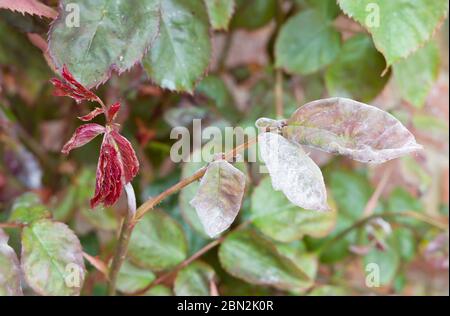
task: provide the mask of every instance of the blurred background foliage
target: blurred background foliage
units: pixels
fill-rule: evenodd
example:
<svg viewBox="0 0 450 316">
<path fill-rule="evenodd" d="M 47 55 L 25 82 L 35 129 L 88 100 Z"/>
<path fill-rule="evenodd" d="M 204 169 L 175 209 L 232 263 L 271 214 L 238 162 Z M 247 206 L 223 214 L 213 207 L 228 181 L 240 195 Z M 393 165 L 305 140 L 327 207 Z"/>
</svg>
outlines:
<svg viewBox="0 0 450 316">
<path fill-rule="evenodd" d="M 171 146 L 170 131 L 175 126 L 191 127 L 193 118 L 201 118 L 203 126 L 252 126 L 258 117 L 275 117 L 277 69 L 284 69 L 282 77 L 284 116 L 288 116 L 299 106 L 309 101 L 328 96 L 345 96 L 377 106 L 391 113 L 410 129 L 425 148 L 422 152 L 381 165 L 363 165 L 345 158 L 312 151 L 310 156 L 321 166 L 334 208 L 330 214 L 312 215 L 307 211 L 292 206 L 282 194 L 273 190 L 268 179 L 258 174 L 256 164 L 242 164 L 249 178 L 245 199 L 238 219 L 221 243 L 159 284 L 149 287 L 152 283 L 212 241 L 205 234 L 194 209 L 189 205 L 198 185 L 192 184 L 180 193 L 169 197 L 139 223 L 133 234 L 127 260 L 119 275 L 118 290 L 124 294 L 137 293 L 148 295 L 359 295 L 374 294 L 429 295 L 448 294 L 448 224 L 449 182 L 448 135 L 449 122 L 448 19 L 431 41 L 407 58 L 397 62 L 381 77 L 387 65 L 382 54 L 377 51 L 371 36 L 361 25 L 348 18 L 333 1 L 297 0 L 293 1 L 257 0 L 237 0 L 228 31 L 211 31 L 212 55 L 208 73 L 198 83 L 193 94 L 170 92 L 151 82 L 140 64 L 119 76 L 115 74 L 96 91 L 110 104 L 119 99 L 123 105 L 118 117 L 123 133 L 135 147 L 141 166 L 138 178 L 134 182 L 139 204 L 197 170 L 203 164 L 173 163 L 169 156 Z M 121 214 L 127 210 L 123 197 L 113 209 L 90 209 L 88 203 L 92 195 L 100 140 L 95 140 L 67 157 L 60 154 L 61 147 L 79 124 L 77 117 L 89 111 L 90 104 L 77 105 L 67 98 L 54 97 L 49 80 L 54 74 L 46 49 L 46 37 L 50 20 L 0 9 L 0 221 L 13 220 L 16 212 L 49 212 L 54 219 L 67 223 L 80 239 L 85 253 L 107 262 L 113 254 Z M 101 272 L 88 264 L 88 274 L 82 291 L 82 295 L 104 295 L 107 282 Z M 381 268 L 381 286 L 376 288 L 365 287 L 366 263 L 376 262 Z M 377 219 L 376 214 L 406 212 L 422 214 L 434 220 L 431 224 L 422 221 L 420 216 L 400 216 L 384 221 Z M 326 54 L 315 58 L 302 50 L 310 40 L 326 47 Z M 19 231 L 6 229 L 14 249 L 20 253 Z M 57 1 L 43 1 L 55 7 Z M 375 220 L 362 220 L 371 215 Z"/>
</svg>

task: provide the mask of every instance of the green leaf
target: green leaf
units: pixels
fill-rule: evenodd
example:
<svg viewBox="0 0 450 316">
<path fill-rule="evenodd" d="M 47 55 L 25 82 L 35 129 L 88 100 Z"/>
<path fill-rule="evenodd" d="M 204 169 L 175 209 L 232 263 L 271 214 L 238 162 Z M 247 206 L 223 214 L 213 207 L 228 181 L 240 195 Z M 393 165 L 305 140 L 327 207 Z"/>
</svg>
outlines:
<svg viewBox="0 0 450 316">
<path fill-rule="evenodd" d="M 391 193 L 387 200 L 387 204 L 386 208 L 388 212 L 400 212 L 407 211 L 422 212 L 424 211 L 424 207 L 420 200 L 415 197 L 408 192 L 403 188 L 397 186 Z M 413 218 L 405 217 L 397 217 L 395 221 L 402 224 L 409 225 L 415 227 L 423 225 L 423 223 Z"/>
<path fill-rule="evenodd" d="M 358 1 L 350 0 L 339 0 L 338 2 L 344 13 L 351 17 L 365 27 L 372 35 L 376 47 L 385 56 L 388 66 L 403 58 L 405 58 L 422 46 L 431 38 L 446 16 L 448 9 L 448 0 L 436 0 L 432 1 L 426 0 L 395 1 L 387 0 L 362 0 Z"/>
<path fill-rule="evenodd" d="M 90 224 L 96 228 L 101 230 L 110 231 L 114 231 L 119 227 L 119 223 L 116 212 L 113 207 L 109 207 L 98 206 L 93 209 L 89 208 L 90 207 L 85 207 L 81 209 L 81 216 Z"/>
<path fill-rule="evenodd" d="M 172 296 L 173 294 L 171 290 L 171 289 L 166 286 L 162 285 L 158 285 L 151 288 L 143 294 L 145 295 L 143 296 Z"/>
<path fill-rule="evenodd" d="M 418 108 L 423 106 L 427 96 L 438 76 L 439 72 L 439 65 L 440 59 L 438 47 L 435 42 L 430 42 L 424 47 L 419 49 L 409 57 L 398 62 L 393 65 L 394 80 L 403 98 Z"/>
<path fill-rule="evenodd" d="M 273 243 L 266 239 L 249 230 L 239 231 L 229 234 L 221 245 L 219 251 L 219 257 L 222 267 L 233 276 L 253 284 L 262 285 L 267 285 L 284 290 L 293 290 L 303 285 L 309 279 L 305 272 L 301 271 L 298 267 L 287 258 L 281 255 Z"/>
<path fill-rule="evenodd" d="M 235 13 L 232 20 L 231 25 L 234 28 L 256 29 L 261 27 L 265 25 L 270 22 L 275 15 L 277 8 L 277 0 L 236 0 L 236 8 Z"/>
<path fill-rule="evenodd" d="M 140 267 L 147 268 L 158 271 L 171 268 L 180 263 L 186 258 L 187 250 L 187 245 L 183 230 L 177 222 L 161 211 L 153 210 L 143 217 L 135 227 L 130 240 L 128 254 L 132 262 Z"/>
<path fill-rule="evenodd" d="M 43 205 L 38 195 L 31 192 L 27 192 L 16 198 L 12 207 L 11 212 L 9 219 L 10 222 L 14 222 L 26 224 L 29 224 L 41 219 L 51 217 L 51 213 L 44 204 Z"/>
<path fill-rule="evenodd" d="M 272 188 L 270 177 L 266 177 L 260 183 L 256 189 L 252 192 L 251 208 L 253 223 L 257 229 L 267 236 L 275 240 L 282 242 L 288 242 L 300 239 L 305 235 L 317 237 L 324 237 L 333 229 L 337 215 L 335 211 L 319 212 L 304 209 L 294 205 L 286 198 L 282 192 L 276 191 Z M 266 198 L 270 195 L 270 199 Z"/>
<path fill-rule="evenodd" d="M 20 282 L 20 275 L 21 273 L 19 261 L 15 252 L 7 243 L 8 241 L 8 237 L 1 228 L 0 230 L 0 296 L 17 296 L 22 295 L 22 290 Z"/>
<path fill-rule="evenodd" d="M 205 0 L 210 22 L 213 28 L 217 30 L 227 30 L 230 21 L 234 11 L 235 4 L 234 0 Z"/>
<path fill-rule="evenodd" d="M 308 294 L 311 296 L 344 296 L 348 295 L 348 294 L 347 290 L 341 287 L 329 285 L 324 285 L 316 287 L 312 292 Z"/>
<path fill-rule="evenodd" d="M 315 254 L 306 252 L 306 248 L 301 241 L 296 241 L 287 244 L 285 243 L 277 243 L 276 246 L 279 253 L 289 259 L 301 270 L 309 277 L 309 280 L 306 280 L 303 285 L 295 289 L 294 293 L 301 293 L 309 288 L 314 285 L 314 281 L 316 277 L 318 269 L 318 259 Z"/>
<path fill-rule="evenodd" d="M 206 96 L 207 98 L 211 100 L 214 106 L 214 110 L 219 112 L 225 118 L 230 121 L 235 122 L 240 119 L 242 115 L 236 107 L 235 102 L 231 93 L 223 80 L 219 77 L 215 75 L 209 75 L 200 82 L 196 88 L 196 92 Z"/>
<path fill-rule="evenodd" d="M 152 46 L 149 52 L 144 59 L 144 67 L 150 77 L 163 88 L 171 90 L 193 92 L 195 83 L 205 72 L 208 66 L 211 54 L 211 46 L 208 29 L 208 18 L 206 10 L 202 1 L 194 0 L 165 0 L 160 2 L 160 14 L 161 18 L 160 27 L 160 34 Z"/>
<path fill-rule="evenodd" d="M 314 8 L 319 12 L 325 16 L 327 18 L 332 20 L 338 16 L 340 12 L 340 8 L 337 4 L 336 0 L 303 0 L 305 1 L 307 6 Z"/>
<path fill-rule="evenodd" d="M 23 229 L 22 236 L 22 250 L 21 263 L 25 278 L 28 284 L 33 290 L 42 295 L 52 296 L 57 295 L 65 296 L 68 295 L 79 295 L 83 283 L 85 270 L 81 246 L 77 237 L 65 224 L 44 219 L 34 223 L 30 226 Z"/>
<path fill-rule="evenodd" d="M 368 264 L 377 264 L 379 271 L 379 281 L 382 286 L 386 285 L 391 283 L 395 276 L 400 264 L 399 256 L 396 251 L 396 250 L 390 247 L 383 251 L 378 249 L 375 246 L 368 254 L 364 256 L 364 265 L 366 268 Z"/>
<path fill-rule="evenodd" d="M 73 16 L 77 11 L 68 6 L 73 0 L 62 0 L 60 4 L 60 14 L 51 27 L 49 38 L 49 50 L 55 64 L 59 67 L 66 64 L 77 80 L 83 84 L 90 87 L 98 85 L 106 81 L 109 77 L 112 70 L 122 73 L 141 60 L 145 52 L 154 41 L 158 33 L 158 27 L 160 18 L 159 9 L 159 0 L 135 0 L 121 1 L 99 0 L 80 0 L 76 2 L 79 9 L 79 26 L 74 26 Z"/>
<path fill-rule="evenodd" d="M 393 247 L 398 254 L 399 254 L 400 258 L 406 261 L 409 261 L 413 259 L 416 252 L 416 241 L 412 230 L 408 228 L 404 227 L 397 227 L 388 238 L 388 244 Z"/>
<path fill-rule="evenodd" d="M 336 60 L 327 70 L 325 76 L 325 82 L 330 95 L 332 96 L 347 97 L 360 101 L 367 102 L 372 100 L 382 91 L 390 76 L 391 73 L 380 76 L 385 68 L 385 62 L 383 57 L 375 48 L 370 37 L 362 34 L 353 37 L 344 43 L 343 47 Z"/>
<path fill-rule="evenodd" d="M 151 271 L 140 268 L 132 264 L 129 260 L 125 260 L 119 272 L 116 285 L 117 290 L 123 293 L 130 294 L 145 288 L 155 280 L 155 274 Z"/>
<path fill-rule="evenodd" d="M 338 54 L 340 49 L 340 35 L 326 18 L 316 10 L 308 10 L 299 13 L 291 18 L 283 25 L 277 38 L 275 46 L 276 66 L 282 68 L 291 73 L 304 75 L 316 72 L 332 62 Z"/>
<path fill-rule="evenodd" d="M 179 271 L 175 280 L 174 287 L 174 291 L 177 296 L 210 296 L 210 286 L 211 282 L 214 282 L 215 276 L 215 272 L 210 266 L 205 263 L 198 261 L 196 261 Z"/>
</svg>

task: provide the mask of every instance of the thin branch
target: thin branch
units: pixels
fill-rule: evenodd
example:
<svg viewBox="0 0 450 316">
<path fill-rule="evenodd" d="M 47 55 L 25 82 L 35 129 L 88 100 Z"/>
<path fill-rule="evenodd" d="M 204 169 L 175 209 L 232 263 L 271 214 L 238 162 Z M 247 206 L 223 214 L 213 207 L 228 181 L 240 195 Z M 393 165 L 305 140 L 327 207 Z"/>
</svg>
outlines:
<svg viewBox="0 0 450 316">
<path fill-rule="evenodd" d="M 188 185 L 200 179 L 204 175 L 206 171 L 206 167 L 203 167 L 196 172 L 192 175 L 182 180 L 168 189 L 157 196 L 148 200 L 139 207 L 136 212 L 136 215 L 131 222 L 131 226 L 134 227 L 137 223 L 146 213 L 152 209 L 170 195 L 175 193 L 182 189 Z M 224 155 L 224 160 L 230 160 L 234 158 L 237 154 L 246 149 L 257 142 L 257 138 L 252 138 L 247 142 L 236 147 Z"/>
<path fill-rule="evenodd" d="M 4 223 L 0 223 L 0 228 L 22 228 L 26 226 L 27 225 L 25 225 L 21 223 L 10 222 L 6 222 Z"/>
<path fill-rule="evenodd" d="M 274 90 L 275 100 L 275 106 L 276 114 L 277 118 L 283 118 L 284 114 L 283 97 L 283 74 L 281 69 L 277 69 L 276 72 L 276 81 Z"/>
<path fill-rule="evenodd" d="M 363 216 L 366 217 L 372 215 L 372 214 L 375 209 L 382 192 L 386 186 L 391 175 L 393 170 L 393 166 L 392 162 L 388 167 L 386 171 L 383 175 L 374 192 L 367 203 L 365 208 L 363 212 Z M 389 161 L 388 164 L 390 163 Z"/>
<path fill-rule="evenodd" d="M 402 212 L 385 213 L 373 214 L 369 216 L 363 218 L 356 222 L 352 225 L 337 235 L 333 238 L 323 244 L 319 251 L 322 252 L 343 238 L 355 229 L 362 227 L 372 220 L 379 218 L 385 219 L 399 217 L 411 217 L 435 227 L 439 229 L 444 231 L 448 230 L 448 225 L 442 223 L 436 219 L 426 215 L 412 211 L 400 211 Z"/>
</svg>

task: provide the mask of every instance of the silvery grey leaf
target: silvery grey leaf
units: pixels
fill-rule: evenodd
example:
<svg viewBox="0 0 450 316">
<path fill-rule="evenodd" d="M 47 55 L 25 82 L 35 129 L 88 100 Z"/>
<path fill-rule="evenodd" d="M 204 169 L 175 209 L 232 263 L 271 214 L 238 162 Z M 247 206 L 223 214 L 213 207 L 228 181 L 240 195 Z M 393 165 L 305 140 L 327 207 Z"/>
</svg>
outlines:
<svg viewBox="0 0 450 316">
<path fill-rule="evenodd" d="M 238 214 L 242 201 L 245 189 L 245 175 L 239 170 L 233 166 L 228 162 L 224 160 L 216 160 L 209 164 L 205 173 L 200 182 L 199 188 L 195 196 L 190 203 L 195 208 L 203 226 L 207 234 L 212 237 L 216 236 L 228 228 L 232 223 Z"/>
<path fill-rule="evenodd" d="M 326 190 L 321 170 L 303 150 L 300 145 L 290 141 L 280 135 L 273 133 L 263 133 L 258 136 L 258 140 L 261 156 L 266 165 L 272 180 L 272 185 L 275 190 L 282 191 L 293 204 L 306 209 L 323 211 L 328 210 Z"/>
<path fill-rule="evenodd" d="M 381 163 L 422 149 L 422 146 L 417 143 L 412 133 L 399 121 L 392 115 L 378 108 L 346 98 L 329 98 L 308 103 L 300 107 L 287 121 L 287 126 L 283 128 L 283 135 L 289 139 L 304 145 L 308 145 L 326 152 L 344 155 L 361 162 Z"/>
</svg>

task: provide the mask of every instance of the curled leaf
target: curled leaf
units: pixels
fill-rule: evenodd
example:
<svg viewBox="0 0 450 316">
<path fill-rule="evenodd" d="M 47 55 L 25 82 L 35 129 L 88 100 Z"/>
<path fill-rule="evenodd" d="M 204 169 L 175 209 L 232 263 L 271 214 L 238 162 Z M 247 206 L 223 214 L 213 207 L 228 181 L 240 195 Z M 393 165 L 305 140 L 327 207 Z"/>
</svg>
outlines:
<svg viewBox="0 0 450 316">
<path fill-rule="evenodd" d="M 112 206 L 119 198 L 125 185 L 131 181 L 136 175 L 139 169 L 139 163 L 135 153 L 129 141 L 114 130 L 108 132 L 105 136 L 101 147 L 99 161 L 97 166 L 95 195 L 90 202 L 92 209 L 100 203 L 102 203 L 106 206 Z"/>
<path fill-rule="evenodd" d="M 84 100 L 93 101 L 99 98 L 95 94 L 85 87 L 74 78 L 72 74 L 69 70 L 66 65 L 63 65 L 62 74 L 63 80 L 58 79 L 54 78 L 50 80 L 55 87 L 54 95 L 59 96 L 68 96 L 76 100 L 77 104 L 78 103 Z"/>
<path fill-rule="evenodd" d="M 62 154 L 68 154 L 71 150 L 82 146 L 86 144 L 100 134 L 105 133 L 105 128 L 99 124 L 92 123 L 86 124 L 81 126 L 77 128 L 70 140 L 65 144 L 62 150 Z"/>
<path fill-rule="evenodd" d="M 216 236 L 228 228 L 232 224 L 238 213 L 241 205 L 245 189 L 245 176 L 243 172 L 233 166 L 225 160 L 217 160 L 210 163 L 207 168 L 206 172 L 201 181 L 198 191 L 194 198 L 190 203 L 196 210 L 202 224 L 207 234 L 211 237 Z"/>
<path fill-rule="evenodd" d="M 0 296 L 17 296 L 22 295 L 22 290 L 20 284 L 20 268 L 19 261 L 16 254 L 12 248 L 7 244 L 8 240 L 8 237 L 1 228 L 0 231 Z"/>
<path fill-rule="evenodd" d="M 364 162 L 381 163 L 419 150 L 423 147 L 417 143 L 413 135 L 392 115 L 375 107 L 346 98 L 329 98 L 315 101 L 305 104 L 296 111 L 287 122 L 287 126 L 283 130 L 283 134 L 289 139 L 304 145 L 308 145 L 326 152 L 344 155 L 358 161 Z"/>
<path fill-rule="evenodd" d="M 273 189 L 282 191 L 291 202 L 300 207 L 311 210 L 328 210 L 326 190 L 321 170 L 303 150 L 301 146 L 284 138 L 283 136 L 273 133 L 263 133 L 258 136 L 258 141 L 260 148 L 261 157 L 266 165 L 272 180 Z"/>
<path fill-rule="evenodd" d="M 109 107 L 108 112 L 108 116 L 110 121 L 114 121 L 119 110 L 120 110 L 121 106 L 120 102 L 117 102 Z"/>
<path fill-rule="evenodd" d="M 104 113 L 103 109 L 98 107 L 86 115 L 79 117 L 78 118 L 83 121 L 90 121 L 100 114 Z"/>
</svg>

